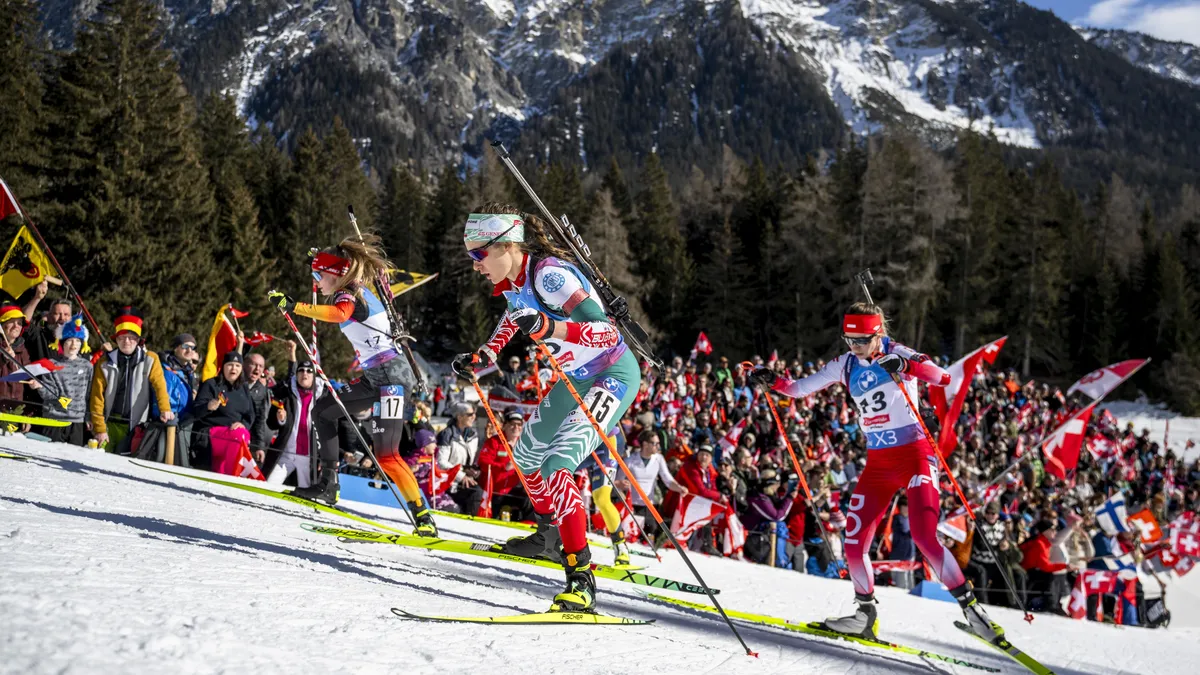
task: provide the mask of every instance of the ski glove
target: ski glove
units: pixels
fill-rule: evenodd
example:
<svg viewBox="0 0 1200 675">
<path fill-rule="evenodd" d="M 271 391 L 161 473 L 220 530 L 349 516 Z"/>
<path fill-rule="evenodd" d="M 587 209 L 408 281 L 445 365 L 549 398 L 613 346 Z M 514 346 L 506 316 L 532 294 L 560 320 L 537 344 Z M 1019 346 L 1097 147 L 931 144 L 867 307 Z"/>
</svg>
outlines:
<svg viewBox="0 0 1200 675">
<path fill-rule="evenodd" d="M 887 372 L 891 374 L 907 372 L 908 368 L 908 359 L 896 354 L 885 354 L 877 359 L 876 363 Z"/>
<path fill-rule="evenodd" d="M 756 384 L 769 388 L 773 387 L 778 378 L 777 374 L 772 370 L 764 367 L 760 367 L 750 372 L 748 376 L 750 380 Z"/>
<path fill-rule="evenodd" d="M 543 312 L 529 308 L 524 308 L 510 313 L 510 318 L 524 334 L 535 340 L 541 340 L 553 334 L 557 323 Z"/>
<path fill-rule="evenodd" d="M 268 299 L 271 304 L 286 312 L 292 312 L 296 304 L 294 300 L 284 293 L 272 290 L 268 294 Z"/>
<path fill-rule="evenodd" d="M 488 366 L 489 360 L 486 355 L 482 352 L 458 354 L 452 361 L 451 366 L 452 371 L 459 377 L 472 381 L 476 380 L 475 369 L 476 366 L 484 367 Z"/>
</svg>

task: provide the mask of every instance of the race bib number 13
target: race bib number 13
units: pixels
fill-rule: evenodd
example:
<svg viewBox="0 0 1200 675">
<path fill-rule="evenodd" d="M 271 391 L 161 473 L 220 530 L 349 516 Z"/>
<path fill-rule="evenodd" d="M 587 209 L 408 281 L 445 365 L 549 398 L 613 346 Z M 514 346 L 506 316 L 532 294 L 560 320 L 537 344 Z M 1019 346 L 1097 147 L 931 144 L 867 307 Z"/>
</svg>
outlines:
<svg viewBox="0 0 1200 675">
<path fill-rule="evenodd" d="M 404 387 L 401 385 L 389 385 L 380 388 L 380 403 L 379 418 L 387 420 L 394 420 L 403 419 L 404 415 Z"/>
</svg>

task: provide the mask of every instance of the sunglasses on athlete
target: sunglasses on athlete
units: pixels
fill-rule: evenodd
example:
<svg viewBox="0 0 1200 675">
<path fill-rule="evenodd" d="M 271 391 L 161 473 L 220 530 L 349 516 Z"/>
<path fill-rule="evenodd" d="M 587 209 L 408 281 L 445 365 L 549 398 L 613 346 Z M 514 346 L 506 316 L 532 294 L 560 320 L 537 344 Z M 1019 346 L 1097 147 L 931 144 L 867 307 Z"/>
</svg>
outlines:
<svg viewBox="0 0 1200 675">
<path fill-rule="evenodd" d="M 487 258 L 488 254 L 488 248 L 499 241 L 503 237 L 517 226 L 513 225 L 508 228 L 479 247 L 467 251 L 468 256 L 475 262 L 480 262 Z"/>
<path fill-rule="evenodd" d="M 844 341 L 851 346 L 868 346 L 875 337 L 876 336 L 854 338 L 843 336 Z"/>
</svg>

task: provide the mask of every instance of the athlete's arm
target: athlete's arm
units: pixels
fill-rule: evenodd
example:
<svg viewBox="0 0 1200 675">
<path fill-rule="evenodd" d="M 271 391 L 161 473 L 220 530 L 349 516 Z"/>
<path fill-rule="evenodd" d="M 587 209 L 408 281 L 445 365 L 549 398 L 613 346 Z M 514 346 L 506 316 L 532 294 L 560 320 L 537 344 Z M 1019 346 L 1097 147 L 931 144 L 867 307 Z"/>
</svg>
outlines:
<svg viewBox="0 0 1200 675">
<path fill-rule="evenodd" d="M 599 304 L 591 298 L 578 279 L 570 270 L 553 265 L 546 265 L 537 271 L 534 283 L 537 294 L 552 307 L 559 308 L 571 321 L 559 322 L 552 337 L 587 347 L 603 349 L 616 346 L 620 339 L 619 332 L 609 321 L 607 316 Z"/>
<path fill-rule="evenodd" d="M 948 372 L 937 365 L 926 355 L 918 352 L 898 343 L 894 343 L 892 353 L 898 354 L 906 359 L 908 363 L 905 373 L 931 385 L 943 387 L 949 385 L 951 377 Z"/>
<path fill-rule="evenodd" d="M 781 378 L 772 386 L 772 390 L 793 398 L 801 398 L 818 392 L 835 384 L 842 383 L 845 359 L 854 357 L 848 354 L 844 354 L 827 363 L 822 369 L 811 375 L 797 380 L 789 380 L 785 378 Z"/>
<path fill-rule="evenodd" d="M 296 303 L 294 313 L 304 317 L 330 323 L 341 323 L 348 320 L 353 316 L 356 304 L 351 294 L 339 294 L 335 299 L 334 303 L 326 305 L 318 305 L 307 303 Z"/>
<path fill-rule="evenodd" d="M 479 351 L 487 353 L 492 363 L 496 362 L 497 356 L 504 348 L 515 334 L 518 329 L 517 325 L 513 322 L 508 311 L 506 311 L 489 339 Z"/>
</svg>

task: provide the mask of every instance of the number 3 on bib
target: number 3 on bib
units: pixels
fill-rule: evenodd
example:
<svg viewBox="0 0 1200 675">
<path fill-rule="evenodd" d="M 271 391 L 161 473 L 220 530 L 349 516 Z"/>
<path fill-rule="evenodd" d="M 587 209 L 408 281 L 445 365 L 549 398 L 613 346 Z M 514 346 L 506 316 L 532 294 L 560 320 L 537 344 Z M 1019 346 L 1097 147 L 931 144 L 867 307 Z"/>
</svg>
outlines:
<svg viewBox="0 0 1200 675">
<path fill-rule="evenodd" d="M 380 388 L 379 418 L 387 420 L 394 420 L 403 419 L 404 415 L 404 403 L 405 393 L 403 385 L 388 385 Z"/>
</svg>

